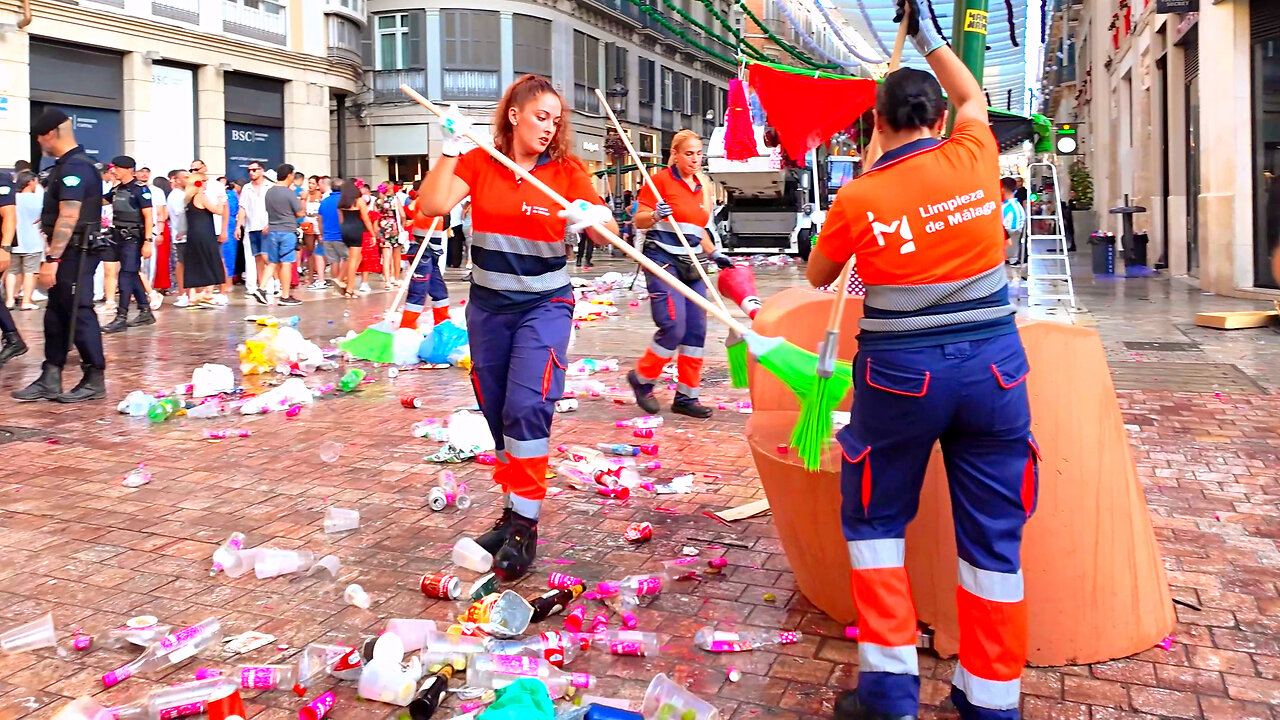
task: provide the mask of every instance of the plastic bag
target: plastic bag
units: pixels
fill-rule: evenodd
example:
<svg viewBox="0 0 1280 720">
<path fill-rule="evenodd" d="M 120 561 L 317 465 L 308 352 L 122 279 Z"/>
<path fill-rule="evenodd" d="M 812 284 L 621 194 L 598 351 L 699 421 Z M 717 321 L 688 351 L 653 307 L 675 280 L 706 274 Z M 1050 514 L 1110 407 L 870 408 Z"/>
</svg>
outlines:
<svg viewBox="0 0 1280 720">
<path fill-rule="evenodd" d="M 456 349 L 470 343 L 467 330 L 456 325 L 453 321 L 449 320 L 435 326 L 430 337 L 424 339 L 419 347 L 418 354 L 422 361 L 433 364 L 439 364 L 448 363 L 450 354 Z"/>
</svg>

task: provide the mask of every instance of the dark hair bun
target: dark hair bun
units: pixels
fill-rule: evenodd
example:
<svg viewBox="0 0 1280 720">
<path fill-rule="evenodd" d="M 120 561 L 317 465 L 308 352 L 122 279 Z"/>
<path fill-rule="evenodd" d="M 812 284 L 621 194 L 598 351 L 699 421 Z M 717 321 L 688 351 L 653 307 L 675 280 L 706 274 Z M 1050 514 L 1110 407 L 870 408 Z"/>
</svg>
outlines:
<svg viewBox="0 0 1280 720">
<path fill-rule="evenodd" d="M 929 127 L 935 124 L 942 118 L 945 106 L 940 85 L 931 73 L 909 68 L 903 68 L 888 75 L 878 89 L 876 107 L 878 113 L 891 128 L 899 131 Z"/>
</svg>

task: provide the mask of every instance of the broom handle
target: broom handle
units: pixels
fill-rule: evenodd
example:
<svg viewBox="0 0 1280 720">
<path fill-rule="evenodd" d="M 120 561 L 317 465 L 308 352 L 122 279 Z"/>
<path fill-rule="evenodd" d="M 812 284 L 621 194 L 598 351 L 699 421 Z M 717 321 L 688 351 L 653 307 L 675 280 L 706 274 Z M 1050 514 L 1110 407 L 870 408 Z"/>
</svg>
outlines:
<svg viewBox="0 0 1280 720">
<path fill-rule="evenodd" d="M 838 279 L 838 296 L 829 317 L 828 331 L 836 331 L 840 330 L 845 301 L 848 295 L 849 280 L 855 259 L 852 255 L 844 264 Z"/>
<path fill-rule="evenodd" d="M 736 320 L 632 247 L 607 228 L 596 224 L 593 229 L 629 257 L 637 262 L 646 270 L 670 285 L 672 289 L 739 334 L 746 335 L 751 332 L 748 328 Z M 566 209 L 572 207 L 572 203 L 485 141 L 468 132 L 463 135 L 514 173 L 523 181 L 531 184 Z M 440 118 L 444 116 L 443 111 L 412 88 L 402 83 L 401 90 L 413 100 Z"/>
<path fill-rule="evenodd" d="M 440 218 L 436 217 L 432 222 L 427 232 L 427 236 L 420 241 L 420 246 L 408 270 L 406 280 L 397 292 L 391 304 L 388 309 L 388 313 L 395 311 L 400 305 L 406 297 L 410 281 L 420 261 L 429 242 L 430 236 L 436 229 L 440 222 Z"/>
<path fill-rule="evenodd" d="M 619 136 L 624 144 L 631 158 L 641 173 L 646 185 L 654 195 L 658 202 L 664 202 L 663 198 L 644 165 L 625 133 L 619 121 L 604 95 L 599 88 L 593 89 L 597 95 L 601 105 L 606 111 Z M 721 309 L 727 312 L 727 308 L 718 290 L 711 282 L 691 245 L 687 240 L 675 217 L 671 215 L 667 220 L 674 231 L 711 295 Z"/>
<path fill-rule="evenodd" d="M 909 3 L 904 12 L 903 20 L 899 23 L 893 49 L 889 63 L 888 73 L 899 69 L 907 35 L 908 14 L 910 13 Z M 872 136 L 863 154 L 863 173 L 882 155 L 878 135 L 873 127 Z"/>
</svg>

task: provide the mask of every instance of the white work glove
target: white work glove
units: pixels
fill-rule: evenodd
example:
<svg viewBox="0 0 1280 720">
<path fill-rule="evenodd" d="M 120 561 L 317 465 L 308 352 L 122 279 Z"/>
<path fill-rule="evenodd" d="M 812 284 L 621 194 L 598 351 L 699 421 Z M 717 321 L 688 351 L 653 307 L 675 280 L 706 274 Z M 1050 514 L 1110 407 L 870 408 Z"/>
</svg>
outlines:
<svg viewBox="0 0 1280 720">
<path fill-rule="evenodd" d="M 660 222 L 670 217 L 673 213 L 669 205 L 664 201 L 656 203 L 654 210 L 654 222 Z"/>
<path fill-rule="evenodd" d="M 472 123 L 460 112 L 456 106 L 452 105 L 446 109 L 444 116 L 440 118 L 440 123 L 443 139 L 441 154 L 446 157 L 457 157 L 465 151 L 467 140 L 464 136 L 472 130 Z"/>
<path fill-rule="evenodd" d="M 896 13 L 893 19 L 894 23 L 907 22 L 907 32 L 920 55 L 925 57 L 932 52 L 946 45 L 946 41 L 939 35 L 934 26 L 934 22 L 927 3 L 922 3 L 917 0 L 897 0 L 896 7 Z"/>
<path fill-rule="evenodd" d="M 566 221 L 570 231 L 579 233 L 592 226 L 603 226 L 613 219 L 613 215 L 609 208 L 603 205 L 593 205 L 584 200 L 580 199 L 573 202 L 571 206 L 559 212 L 558 216 Z"/>
</svg>

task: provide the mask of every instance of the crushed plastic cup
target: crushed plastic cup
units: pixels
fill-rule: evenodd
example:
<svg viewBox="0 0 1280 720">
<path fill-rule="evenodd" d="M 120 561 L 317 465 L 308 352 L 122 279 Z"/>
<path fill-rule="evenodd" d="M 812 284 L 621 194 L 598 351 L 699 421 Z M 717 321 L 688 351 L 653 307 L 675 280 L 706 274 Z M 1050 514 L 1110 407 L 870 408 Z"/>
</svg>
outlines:
<svg viewBox="0 0 1280 720">
<path fill-rule="evenodd" d="M 320 459 L 327 464 L 331 464 L 339 459 L 342 449 L 342 445 L 331 441 L 327 441 L 320 446 L 319 453 Z"/>
<path fill-rule="evenodd" d="M 126 487 L 135 488 L 149 483 L 152 478 L 150 471 L 146 470 L 145 463 L 139 463 L 137 467 L 129 471 L 122 479 L 121 484 Z"/>
<path fill-rule="evenodd" d="M 324 522 L 324 533 L 335 533 L 344 532 L 356 529 L 360 526 L 360 518 L 358 510 L 332 507 L 327 510 Z"/>
<path fill-rule="evenodd" d="M 664 674 L 658 674 L 651 682 L 645 694 L 641 712 L 645 718 L 666 718 L 684 720 L 720 720 L 720 715 L 717 709 L 674 682 Z"/>
<path fill-rule="evenodd" d="M 335 555 L 327 555 L 311 566 L 307 573 L 308 576 L 313 575 L 319 570 L 326 570 L 335 578 L 340 568 L 340 559 Z"/>
<path fill-rule="evenodd" d="M 344 591 L 344 600 L 350 604 L 363 609 L 368 609 L 371 604 L 371 600 L 366 591 L 358 584 L 349 584 Z"/>
<path fill-rule="evenodd" d="M 47 613 L 37 619 L 10 629 L 0 633 L 0 653 L 12 653 L 29 651 L 56 645 L 56 634 L 51 613 Z"/>
<path fill-rule="evenodd" d="M 492 568 L 493 556 L 470 537 L 463 537 L 455 545 L 452 551 L 452 561 L 456 565 L 478 573 L 487 573 Z"/>
<path fill-rule="evenodd" d="M 314 554 L 307 550 L 293 551 L 267 548 L 258 550 L 254 566 L 256 578 L 263 579 L 299 572 L 310 568 L 314 561 Z"/>
</svg>

